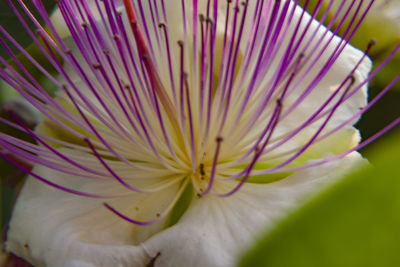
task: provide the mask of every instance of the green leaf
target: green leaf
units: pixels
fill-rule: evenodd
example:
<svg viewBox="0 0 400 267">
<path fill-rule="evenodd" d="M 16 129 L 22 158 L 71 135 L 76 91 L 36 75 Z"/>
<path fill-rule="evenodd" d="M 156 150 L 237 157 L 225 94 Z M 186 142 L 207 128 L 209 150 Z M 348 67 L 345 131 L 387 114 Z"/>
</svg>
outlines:
<svg viewBox="0 0 400 267">
<path fill-rule="evenodd" d="M 345 178 L 316 197 L 284 220 L 272 231 L 261 239 L 242 259 L 239 266 L 243 267 L 250 266 L 286 266 L 328 267 L 385 266 L 400 266 L 399 248 L 400 232 L 400 143 L 397 134 L 392 142 L 386 143 L 377 150 L 371 160 L 375 163 L 375 167 L 368 167 Z"/>
</svg>

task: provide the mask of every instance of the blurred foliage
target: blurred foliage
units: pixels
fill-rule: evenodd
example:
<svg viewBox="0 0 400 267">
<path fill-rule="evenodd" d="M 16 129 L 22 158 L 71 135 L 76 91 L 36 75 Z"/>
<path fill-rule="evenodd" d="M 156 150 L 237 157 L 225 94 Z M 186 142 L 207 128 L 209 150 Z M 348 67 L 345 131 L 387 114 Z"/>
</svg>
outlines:
<svg viewBox="0 0 400 267">
<path fill-rule="evenodd" d="M 12 208 L 12 204 L 15 199 L 15 193 L 19 190 L 22 183 L 23 177 L 25 176 L 24 172 L 23 172 L 12 165 L 2 158 L 0 158 L 0 168 L 1 200 L 2 198 L 0 211 L 3 213 L 1 217 L 2 223 L 3 226 L 8 220 Z M 17 116 L 29 127 L 32 128 L 36 125 L 36 118 L 28 118 L 31 114 L 28 113 L 32 110 L 21 110 L 25 107 L 18 107 L 18 105 L 13 102 L 13 107 L 9 107 L 12 105 L 3 105 L 0 109 L 0 117 L 4 118 L 8 120 L 12 121 L 9 115 L 7 110 L 11 109 L 18 114 L 22 115 L 24 113 L 26 114 L 22 116 Z M 0 132 L 25 140 L 32 142 L 34 141 L 29 135 L 14 128 L 10 126 L 0 123 Z"/>
<path fill-rule="evenodd" d="M 399 248 L 400 232 L 400 181 L 399 177 L 400 169 L 400 140 L 396 138 L 391 138 L 374 151 L 372 156 L 375 163 L 374 167 L 369 166 L 345 178 L 316 197 L 288 217 L 256 244 L 242 260 L 239 266 L 244 267 L 256 266 L 315 267 L 337 267 L 400 266 Z"/>
<path fill-rule="evenodd" d="M 7 1 L 8 0 L 0 0 L 0 24 L 40 65 L 50 73 L 54 74 L 55 70 L 48 60 L 44 57 L 41 51 L 32 39 L 20 21 Z M 3 38 L 8 47 L 16 56 L 21 65 L 28 69 L 31 75 L 42 85 L 48 85 L 48 79 L 14 46 L 12 44 L 7 38 Z M 10 99 L 18 97 L 19 95 L 14 89 L 3 81 L 0 81 L 0 105 Z M 11 56 L 3 46 L 1 46 L 0 55 L 6 59 L 11 66 L 23 76 L 26 77 Z M 35 27 L 16 0 L 11 1 L 33 33 L 35 32 Z M 43 21 L 31 1 L 25 1 L 27 6 L 38 21 L 42 23 Z M 45 7 L 48 12 L 55 8 L 56 1 L 43 1 Z M 55 89 L 53 84 L 49 86 L 43 86 L 51 93 L 53 93 Z M 36 39 L 43 44 L 43 42 L 38 38 Z M 47 26 L 43 28 L 47 31 Z"/>
<path fill-rule="evenodd" d="M 24 47 L 28 47 L 32 42 L 32 40 L 23 25 L 13 11 L 7 0 L 0 0 L 0 25 L 7 31 Z M 9 0 L 15 7 L 19 12 L 22 17 L 27 23 L 28 26 L 33 30 L 35 29 L 34 24 L 30 22 L 28 17 L 20 6 L 17 0 Z M 34 4 L 30 1 L 24 1 L 24 3 L 38 20 L 39 22 L 43 21 L 38 14 L 37 10 L 34 8 Z M 56 2 L 55 0 L 45 0 L 47 1 L 42 1 L 47 11 L 50 12 L 55 8 Z M 0 56 L 6 58 L 10 58 L 7 52 L 2 48 L 0 51 Z M 6 44 L 10 44 L 7 40 Z"/>
<path fill-rule="evenodd" d="M 4 228 L 10 216 L 12 207 L 18 192 L 21 186 L 24 173 L 16 168 L 0 157 L 0 207 L 1 229 Z M 6 0 L 0 0 L 0 25 L 7 31 L 41 64 L 50 71 L 52 71 L 48 61 L 44 60 L 39 57 L 40 53 L 39 49 L 33 44 L 32 40 Z M 9 119 L 8 114 L 4 107 L 5 103 L 18 97 L 18 93 L 3 81 L 0 81 L 0 117 Z M 17 54 L 21 64 L 31 71 L 33 71 L 33 75 L 40 83 L 45 82 L 43 75 L 40 75 L 37 69 L 33 68 L 31 63 L 14 48 L 8 40 L 4 40 L 12 51 Z M 0 124 L 0 132 L 8 134 L 26 140 L 34 141 L 26 135 L 14 129 L 3 124 Z M 10 0 L 20 13 L 29 26 L 34 30 L 34 25 L 29 20 L 20 7 L 17 0 Z M 8 59 L 10 64 L 14 67 L 17 65 L 12 61 L 5 48 L 1 47 L 0 52 L 0 56 Z M 49 0 L 43 2 L 46 9 L 49 13 L 55 6 L 57 1 Z M 38 19 L 42 23 L 40 18 L 31 1 L 23 1 L 26 5 Z M 50 93 L 53 88 L 49 88 Z"/>
</svg>

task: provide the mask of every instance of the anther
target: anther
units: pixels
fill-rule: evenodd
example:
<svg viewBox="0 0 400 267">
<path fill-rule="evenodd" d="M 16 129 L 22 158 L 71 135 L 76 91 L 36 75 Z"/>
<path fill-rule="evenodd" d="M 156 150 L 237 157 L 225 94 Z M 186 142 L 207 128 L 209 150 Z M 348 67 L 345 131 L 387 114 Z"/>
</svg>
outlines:
<svg viewBox="0 0 400 267">
<path fill-rule="evenodd" d="M 120 80 L 120 81 L 122 85 L 125 90 L 130 90 L 130 85 L 123 80 Z"/>
<path fill-rule="evenodd" d="M 203 14 L 199 14 L 199 18 L 201 22 L 204 22 L 205 20 L 205 18 Z"/>
<path fill-rule="evenodd" d="M 109 55 L 110 53 L 110 51 L 106 49 L 104 49 L 103 52 L 105 55 Z"/>
<path fill-rule="evenodd" d="M 100 68 L 100 64 L 98 63 L 93 63 L 92 65 L 95 69 L 99 69 Z"/>
<path fill-rule="evenodd" d="M 207 23 L 212 24 L 214 23 L 214 20 L 212 18 L 208 17 L 207 16 L 206 21 Z"/>
<path fill-rule="evenodd" d="M 353 85 L 356 81 L 356 77 L 353 75 L 350 76 L 351 83 L 350 81 L 350 85 Z"/>
<path fill-rule="evenodd" d="M 216 142 L 219 143 L 221 143 L 223 141 L 223 137 L 220 137 L 220 136 L 216 138 Z"/>
<path fill-rule="evenodd" d="M 90 25 L 86 22 L 82 22 L 81 25 L 84 29 L 85 28 L 89 26 Z"/>
<path fill-rule="evenodd" d="M 120 36 L 118 34 L 114 34 L 113 37 L 114 40 L 116 40 L 120 39 Z"/>
<path fill-rule="evenodd" d="M 180 40 L 178 41 L 177 42 L 180 47 L 182 47 L 184 46 L 184 42 L 182 40 Z"/>
<path fill-rule="evenodd" d="M 161 22 L 157 25 L 161 28 L 166 28 L 166 24 L 163 22 Z"/>
<path fill-rule="evenodd" d="M 71 52 L 71 50 L 67 48 L 67 49 L 64 50 L 65 55 L 66 54 L 70 54 Z"/>
<path fill-rule="evenodd" d="M 199 166 L 199 170 L 201 175 L 204 176 L 205 174 L 204 165 L 202 162 Z M 204 179 L 204 177 L 201 178 Z"/>
<path fill-rule="evenodd" d="M 372 38 L 368 44 L 368 51 L 373 45 L 374 47 L 377 43 L 377 40 L 374 38 Z"/>
</svg>

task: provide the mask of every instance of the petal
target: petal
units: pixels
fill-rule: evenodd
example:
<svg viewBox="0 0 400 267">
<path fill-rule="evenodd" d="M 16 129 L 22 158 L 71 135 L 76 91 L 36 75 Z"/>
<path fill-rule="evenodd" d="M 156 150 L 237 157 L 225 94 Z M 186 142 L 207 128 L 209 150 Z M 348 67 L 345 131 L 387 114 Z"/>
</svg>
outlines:
<svg viewBox="0 0 400 267">
<path fill-rule="evenodd" d="M 105 208 L 102 203 L 107 202 L 122 213 L 135 219 L 144 220 L 153 219 L 163 206 L 167 206 L 177 193 L 175 185 L 154 194 L 144 194 L 132 193 L 128 196 L 115 199 L 92 199 L 67 193 L 51 187 L 30 177 L 26 182 L 16 204 L 10 224 L 6 246 L 7 250 L 27 260 L 35 266 L 83 266 L 76 262 L 84 262 L 98 266 L 144 266 L 151 260 L 141 246 L 137 245 L 164 227 L 165 218 L 150 226 L 144 227 L 128 223 Z M 95 189 L 97 193 L 105 190 L 109 194 L 118 194 L 122 189 L 111 182 L 97 180 L 91 183 L 83 178 L 71 177 L 43 167 L 37 166 L 34 172 L 46 177 L 57 176 L 57 180 L 62 180 L 74 187 L 83 190 Z"/>
<path fill-rule="evenodd" d="M 354 153 L 345 158 L 320 167 L 303 170 L 282 181 L 267 185 L 246 184 L 239 192 L 228 198 L 221 198 L 210 196 L 204 197 L 196 201 L 193 205 L 176 225 L 154 236 L 144 244 L 145 249 L 153 257 L 160 253 L 155 266 L 168 266 L 172 267 L 187 266 L 197 267 L 204 266 L 233 266 L 241 252 L 265 227 L 269 229 L 274 226 L 279 219 L 287 215 L 288 211 L 297 207 L 305 200 L 305 196 L 319 188 L 338 177 L 362 161 L 359 153 Z"/>
</svg>

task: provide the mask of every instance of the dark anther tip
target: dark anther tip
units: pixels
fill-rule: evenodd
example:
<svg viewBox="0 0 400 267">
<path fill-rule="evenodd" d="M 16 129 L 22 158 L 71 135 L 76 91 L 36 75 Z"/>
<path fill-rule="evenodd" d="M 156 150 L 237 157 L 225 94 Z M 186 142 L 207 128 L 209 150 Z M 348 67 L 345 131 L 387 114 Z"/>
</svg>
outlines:
<svg viewBox="0 0 400 267">
<path fill-rule="evenodd" d="M 356 77 L 353 75 L 350 76 L 351 84 L 352 86 L 356 81 Z"/>
<path fill-rule="evenodd" d="M 200 173 L 203 177 L 205 175 L 204 164 L 202 163 L 200 163 L 199 168 Z M 204 179 L 204 177 L 201 178 Z"/>
<path fill-rule="evenodd" d="M 369 43 L 368 46 L 368 48 L 372 48 L 371 47 L 376 45 L 377 43 L 377 39 L 376 38 L 372 38 Z"/>
<path fill-rule="evenodd" d="M 220 143 L 224 140 L 223 137 L 219 136 L 216 138 L 216 142 Z"/>
<path fill-rule="evenodd" d="M 212 18 L 208 17 L 206 19 L 207 24 L 208 23 L 213 24 L 214 22 L 214 20 Z"/>
</svg>

